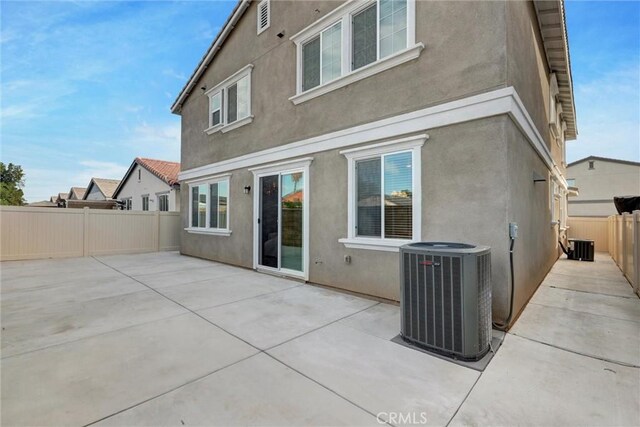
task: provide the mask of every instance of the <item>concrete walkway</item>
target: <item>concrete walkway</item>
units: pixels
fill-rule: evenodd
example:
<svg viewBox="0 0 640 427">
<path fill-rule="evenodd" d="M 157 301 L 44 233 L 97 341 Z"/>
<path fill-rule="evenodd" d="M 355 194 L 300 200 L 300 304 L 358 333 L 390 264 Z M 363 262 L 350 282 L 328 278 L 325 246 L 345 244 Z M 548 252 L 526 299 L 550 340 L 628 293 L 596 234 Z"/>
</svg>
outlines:
<svg viewBox="0 0 640 427">
<path fill-rule="evenodd" d="M 561 260 L 555 266 L 483 374 L 391 342 L 399 328 L 399 309 L 395 306 L 173 253 L 152 254 L 1 263 L 2 352 L 1 425 L 355 425 L 423 423 L 435 425 L 638 425 L 640 421 L 640 303 L 610 258 L 600 256 L 594 264 Z"/>
</svg>

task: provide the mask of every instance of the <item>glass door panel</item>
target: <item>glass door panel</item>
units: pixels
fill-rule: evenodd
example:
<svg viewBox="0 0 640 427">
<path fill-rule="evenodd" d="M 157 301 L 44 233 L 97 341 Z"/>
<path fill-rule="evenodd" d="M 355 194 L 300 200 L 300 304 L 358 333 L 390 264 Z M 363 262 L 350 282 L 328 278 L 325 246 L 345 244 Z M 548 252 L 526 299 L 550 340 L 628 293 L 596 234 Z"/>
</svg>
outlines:
<svg viewBox="0 0 640 427">
<path fill-rule="evenodd" d="M 279 175 L 260 177 L 260 215 L 259 219 L 260 223 L 259 260 L 260 265 L 274 268 L 278 268 L 279 230 L 279 189 Z"/>
<path fill-rule="evenodd" d="M 280 197 L 281 213 L 281 245 L 280 250 L 281 262 L 280 264 L 281 268 L 303 272 L 303 231 L 304 177 L 303 172 L 295 172 L 293 173 L 286 173 L 281 175 Z"/>
</svg>

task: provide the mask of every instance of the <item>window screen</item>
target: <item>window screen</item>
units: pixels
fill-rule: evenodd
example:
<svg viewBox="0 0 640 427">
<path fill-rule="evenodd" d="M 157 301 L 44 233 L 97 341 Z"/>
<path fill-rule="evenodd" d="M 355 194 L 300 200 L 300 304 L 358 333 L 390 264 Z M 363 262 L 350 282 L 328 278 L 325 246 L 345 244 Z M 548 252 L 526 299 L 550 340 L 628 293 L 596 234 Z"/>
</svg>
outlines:
<svg viewBox="0 0 640 427">
<path fill-rule="evenodd" d="M 303 85 L 303 91 L 314 87 L 320 85 L 320 35 L 312 40 L 303 45 L 302 49 Z"/>
<path fill-rule="evenodd" d="M 230 86 L 227 90 L 228 107 L 227 116 L 227 123 L 231 123 L 235 122 L 238 118 L 237 110 L 238 92 L 238 88 L 237 83 Z"/>
<path fill-rule="evenodd" d="M 352 69 L 354 70 L 376 61 L 377 57 L 377 20 L 376 5 L 374 4 L 353 16 L 352 29 Z"/>
<path fill-rule="evenodd" d="M 210 184 L 209 188 L 210 194 L 209 223 L 210 228 L 227 229 L 227 216 L 228 194 L 228 181 L 222 181 L 216 183 Z"/>
<path fill-rule="evenodd" d="M 357 236 L 381 237 L 381 158 L 356 161 L 357 183 Z"/>
</svg>

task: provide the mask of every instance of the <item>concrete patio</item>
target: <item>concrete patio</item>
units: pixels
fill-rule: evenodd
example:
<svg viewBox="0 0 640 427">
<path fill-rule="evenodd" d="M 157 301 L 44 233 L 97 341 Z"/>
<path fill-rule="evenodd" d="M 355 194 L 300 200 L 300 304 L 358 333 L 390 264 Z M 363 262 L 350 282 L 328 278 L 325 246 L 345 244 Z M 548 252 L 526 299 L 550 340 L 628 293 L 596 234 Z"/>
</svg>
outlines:
<svg viewBox="0 0 640 427">
<path fill-rule="evenodd" d="M 91 258 L 5 262 L 1 264 L 2 354 L 1 366 L 1 425 L 298 425 L 371 425 L 413 422 L 436 425 L 640 425 L 640 302 L 609 256 L 599 255 L 595 263 L 558 261 L 483 373 L 390 342 L 399 330 L 399 307 L 171 252 Z"/>
</svg>

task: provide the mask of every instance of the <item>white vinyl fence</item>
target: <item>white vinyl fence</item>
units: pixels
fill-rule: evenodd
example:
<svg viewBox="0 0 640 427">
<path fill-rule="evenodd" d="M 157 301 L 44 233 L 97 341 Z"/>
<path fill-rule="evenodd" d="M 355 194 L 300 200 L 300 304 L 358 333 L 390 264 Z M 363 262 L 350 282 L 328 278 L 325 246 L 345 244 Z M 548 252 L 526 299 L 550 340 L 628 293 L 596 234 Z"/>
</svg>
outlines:
<svg viewBox="0 0 640 427">
<path fill-rule="evenodd" d="M 180 228 L 180 212 L 148 212 L 90 209 L 71 209 L 1 206 L 0 211 L 0 261 L 15 260 L 72 257 L 179 250 Z"/>
<path fill-rule="evenodd" d="M 635 211 L 631 214 L 615 215 L 608 217 L 609 252 L 612 257 L 627 279 L 634 288 L 635 292 L 640 296 L 640 211 Z"/>
</svg>

